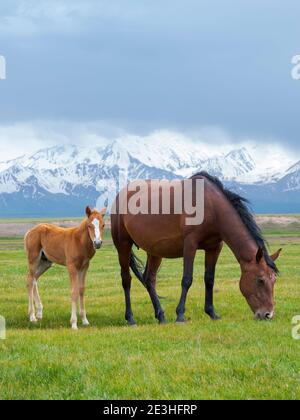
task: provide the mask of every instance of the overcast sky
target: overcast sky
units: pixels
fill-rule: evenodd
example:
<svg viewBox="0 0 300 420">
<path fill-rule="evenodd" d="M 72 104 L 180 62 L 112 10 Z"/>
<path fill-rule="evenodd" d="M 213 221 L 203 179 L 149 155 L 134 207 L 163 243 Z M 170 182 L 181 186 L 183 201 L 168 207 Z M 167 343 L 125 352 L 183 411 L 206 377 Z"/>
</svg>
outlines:
<svg viewBox="0 0 300 420">
<path fill-rule="evenodd" d="M 7 63 L 7 79 L 0 84 L 0 160 L 52 142 L 72 141 L 72 128 L 85 126 L 100 136 L 113 136 L 125 133 L 145 135 L 154 130 L 162 129 L 194 134 L 206 127 L 229 136 L 232 142 L 251 137 L 265 142 L 276 141 L 300 150 L 300 120 L 299 116 L 300 96 L 300 81 L 291 79 L 292 57 L 300 52 L 300 0 L 60 0 L 0 0 L 0 55 L 5 56 Z M 216 134 L 214 142 L 221 141 Z"/>
</svg>

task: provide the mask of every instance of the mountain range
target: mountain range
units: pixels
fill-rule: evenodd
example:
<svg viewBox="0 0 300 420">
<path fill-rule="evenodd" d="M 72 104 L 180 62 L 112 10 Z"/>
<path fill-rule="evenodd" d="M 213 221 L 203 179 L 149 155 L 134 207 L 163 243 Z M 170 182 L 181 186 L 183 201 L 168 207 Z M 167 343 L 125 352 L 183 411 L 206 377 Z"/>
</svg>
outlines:
<svg viewBox="0 0 300 420">
<path fill-rule="evenodd" d="M 160 135 L 152 139 L 143 139 L 131 136 L 113 140 L 104 140 L 99 144 L 89 139 L 89 146 L 59 146 L 43 149 L 31 155 L 26 155 L 10 161 L 0 162 L 0 217 L 61 217 L 82 215 L 84 207 L 88 204 L 95 205 L 105 194 L 112 195 L 116 192 L 111 186 L 113 182 L 120 187 L 120 179 L 171 179 L 191 176 L 194 173 L 204 170 L 221 179 L 227 186 L 250 200 L 255 211 L 262 213 L 300 213 L 300 162 L 278 148 L 273 149 L 251 144 L 245 146 L 228 148 L 224 146 L 212 153 L 200 143 Z"/>
</svg>

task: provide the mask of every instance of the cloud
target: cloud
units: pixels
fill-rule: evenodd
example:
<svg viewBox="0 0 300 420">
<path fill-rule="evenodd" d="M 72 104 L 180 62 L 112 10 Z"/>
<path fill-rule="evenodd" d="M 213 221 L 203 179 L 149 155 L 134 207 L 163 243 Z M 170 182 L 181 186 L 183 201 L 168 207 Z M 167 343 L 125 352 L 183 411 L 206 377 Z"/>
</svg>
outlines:
<svg viewBox="0 0 300 420">
<path fill-rule="evenodd" d="M 99 23 L 106 19 L 114 19 L 127 20 L 136 18 L 144 13 L 144 8 L 134 2 L 134 7 L 128 7 L 124 8 L 124 2 L 117 0 L 112 1 L 108 0 L 38 0 L 13 0 L 4 10 L 0 15 L 0 33 L 15 36 L 23 35 L 27 36 L 31 36 L 48 33 L 72 33 L 76 31 L 81 31 L 85 29 L 87 21 L 91 19 L 94 20 L 98 19 Z"/>
<path fill-rule="evenodd" d="M 1 0 L 0 22 L 1 54 L 7 58 L 7 80 L 0 82 L 0 124 L 9 124 L 13 121 L 64 120 L 72 122 L 98 120 L 110 121 L 109 132 L 115 125 L 125 128 L 126 133 L 134 132 L 142 136 L 163 127 L 180 132 L 201 132 L 204 136 L 205 127 L 224 127 L 231 135 L 218 132 L 208 138 L 240 143 L 240 138 L 252 137 L 269 143 L 269 139 L 279 139 L 300 150 L 298 109 L 300 83 L 291 78 L 291 57 L 299 53 L 300 28 L 298 21 L 300 6 L 293 0 L 287 0 L 284 4 L 278 0 L 255 0 L 248 2 L 209 0 L 166 0 L 162 1 L 134 0 Z"/>
<path fill-rule="evenodd" d="M 59 145 L 71 145 L 95 147 L 105 144 L 114 139 L 130 141 L 132 138 L 132 144 L 136 145 L 139 140 L 150 142 L 171 144 L 184 143 L 188 144 L 192 142 L 200 144 L 204 155 L 213 156 L 229 152 L 236 148 L 247 147 L 255 156 L 256 160 L 263 164 L 265 155 L 271 152 L 280 160 L 280 156 L 295 162 L 300 159 L 300 153 L 295 153 L 287 148 L 283 149 L 280 140 L 255 138 L 237 138 L 231 135 L 220 127 L 203 127 L 196 130 L 182 132 L 163 128 L 148 132 L 142 135 L 114 125 L 104 121 L 97 121 L 77 123 L 69 121 L 36 121 L 32 122 L 0 125 L 0 163 L 25 155 L 30 155 L 41 149 Z"/>
</svg>

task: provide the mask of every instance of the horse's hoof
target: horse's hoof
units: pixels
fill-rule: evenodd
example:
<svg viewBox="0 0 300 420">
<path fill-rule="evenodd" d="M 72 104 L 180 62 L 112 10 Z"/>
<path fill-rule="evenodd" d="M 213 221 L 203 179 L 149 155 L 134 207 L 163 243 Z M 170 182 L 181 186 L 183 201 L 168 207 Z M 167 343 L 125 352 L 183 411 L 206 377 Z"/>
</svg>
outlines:
<svg viewBox="0 0 300 420">
<path fill-rule="evenodd" d="M 43 314 L 41 313 L 37 313 L 36 316 L 37 320 L 40 321 L 43 319 Z"/>
<path fill-rule="evenodd" d="M 78 326 L 74 324 L 75 325 L 71 325 L 73 326 L 71 327 L 73 331 L 78 331 Z"/>
<path fill-rule="evenodd" d="M 137 326 L 136 322 L 132 321 L 133 322 L 128 322 L 128 326 L 131 328 L 137 328 Z"/>
<path fill-rule="evenodd" d="M 213 312 L 206 312 L 206 313 L 210 318 L 213 321 L 217 321 L 221 320 L 221 317 L 215 313 Z"/>
<path fill-rule="evenodd" d="M 177 319 L 175 323 L 177 325 L 184 325 L 186 323 L 185 319 L 184 319 L 180 318 L 182 319 Z"/>
<path fill-rule="evenodd" d="M 90 326 L 90 324 L 88 320 L 83 320 L 82 323 L 83 326 L 86 327 Z"/>
<path fill-rule="evenodd" d="M 38 322 L 37 318 L 33 315 L 31 315 L 30 318 L 30 322 L 35 324 L 36 323 Z"/>
<path fill-rule="evenodd" d="M 162 319 L 164 320 L 159 320 L 159 325 L 166 325 L 168 323 L 166 319 Z"/>
</svg>

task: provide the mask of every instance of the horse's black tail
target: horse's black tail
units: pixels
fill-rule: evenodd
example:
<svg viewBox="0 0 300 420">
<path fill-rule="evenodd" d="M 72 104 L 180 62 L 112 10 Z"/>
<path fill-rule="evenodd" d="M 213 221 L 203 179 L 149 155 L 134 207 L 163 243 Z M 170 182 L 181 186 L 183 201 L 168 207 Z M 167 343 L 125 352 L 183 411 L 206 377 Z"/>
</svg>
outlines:
<svg viewBox="0 0 300 420">
<path fill-rule="evenodd" d="M 142 261 L 132 252 L 131 251 L 130 260 L 130 267 L 135 275 L 147 290 L 147 285 L 145 279 L 145 274 L 142 273 L 146 273 L 146 268 Z M 164 297 L 160 296 L 157 297 L 160 299 L 165 299 Z"/>
<path fill-rule="evenodd" d="M 144 286 L 146 288 L 147 288 L 146 283 L 144 277 L 145 267 L 142 261 L 132 252 L 131 251 L 130 260 L 130 267 L 135 275 L 138 279 Z"/>
</svg>

